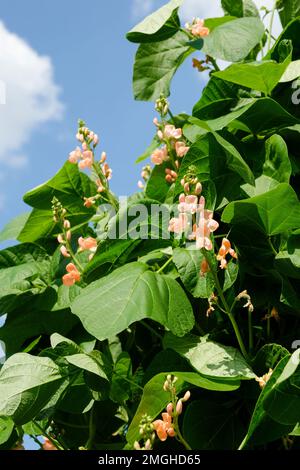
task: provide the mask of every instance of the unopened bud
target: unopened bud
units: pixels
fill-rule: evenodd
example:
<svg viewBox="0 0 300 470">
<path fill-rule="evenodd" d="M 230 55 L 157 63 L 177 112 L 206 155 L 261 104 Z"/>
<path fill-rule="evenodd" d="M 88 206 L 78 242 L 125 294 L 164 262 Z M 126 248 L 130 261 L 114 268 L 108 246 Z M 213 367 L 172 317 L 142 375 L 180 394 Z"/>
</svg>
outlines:
<svg viewBox="0 0 300 470">
<path fill-rule="evenodd" d="M 189 391 L 187 391 L 181 400 L 183 402 L 185 402 L 189 400 L 191 396 L 191 392 Z"/>
<path fill-rule="evenodd" d="M 107 156 L 106 152 L 102 152 L 100 162 L 101 164 L 105 162 L 107 158 Z"/>
<path fill-rule="evenodd" d="M 70 230 L 68 230 L 66 234 L 66 237 L 68 241 L 70 241 L 72 237 L 72 234 Z"/>
<path fill-rule="evenodd" d="M 174 171 L 172 169 L 170 173 L 173 178 L 177 178 L 178 175 L 176 175 L 178 174 Z"/>
<path fill-rule="evenodd" d="M 184 190 L 187 194 L 188 193 L 190 192 L 190 188 L 189 183 L 185 183 L 184 186 Z"/>
<path fill-rule="evenodd" d="M 180 415 L 182 412 L 183 408 L 183 404 L 181 399 L 179 400 L 178 401 L 176 407 L 176 411 L 177 415 Z"/>
<path fill-rule="evenodd" d="M 168 390 L 169 392 L 169 382 L 167 379 L 164 383 L 163 388 L 163 390 L 167 392 Z"/>
<path fill-rule="evenodd" d="M 182 180 L 181 178 L 181 184 L 184 188 L 186 182 L 185 181 L 184 177 Z"/>
<path fill-rule="evenodd" d="M 173 404 L 171 403 L 169 403 L 166 408 L 167 412 L 169 416 L 172 416 L 173 410 Z"/>
<path fill-rule="evenodd" d="M 165 178 L 167 183 L 173 183 L 173 179 L 171 175 L 169 173 Z"/>
<path fill-rule="evenodd" d="M 141 450 L 140 445 L 138 441 L 135 441 L 133 446 L 135 450 Z"/>
<path fill-rule="evenodd" d="M 202 186 L 200 182 L 199 181 L 196 185 L 195 189 L 195 193 L 196 195 L 200 195 L 202 191 Z"/>
<path fill-rule="evenodd" d="M 147 450 L 151 450 L 152 444 L 151 446 L 151 441 L 152 440 L 148 439 L 147 440 L 144 447 L 146 451 Z"/>
<path fill-rule="evenodd" d="M 66 219 L 65 218 L 63 225 L 66 230 L 69 230 L 71 227 L 70 221 Z"/>
<path fill-rule="evenodd" d="M 163 133 L 160 129 L 157 133 L 158 138 L 161 140 L 163 139 Z"/>
<path fill-rule="evenodd" d="M 58 243 L 63 244 L 65 243 L 65 241 L 62 234 L 59 234 L 57 238 Z"/>
<path fill-rule="evenodd" d="M 97 134 L 95 134 L 93 140 L 94 147 L 95 146 L 97 146 L 99 142 L 99 138 Z"/>
</svg>

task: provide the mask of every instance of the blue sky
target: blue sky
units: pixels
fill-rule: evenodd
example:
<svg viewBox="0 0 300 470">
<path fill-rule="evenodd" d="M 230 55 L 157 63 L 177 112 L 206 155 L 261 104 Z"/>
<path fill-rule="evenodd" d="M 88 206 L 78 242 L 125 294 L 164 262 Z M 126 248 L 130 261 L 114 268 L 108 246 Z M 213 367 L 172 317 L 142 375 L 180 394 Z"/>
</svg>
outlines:
<svg viewBox="0 0 300 470">
<path fill-rule="evenodd" d="M 151 103 L 140 103 L 133 100 L 131 83 L 133 62 L 136 46 L 126 41 L 125 34 L 140 18 L 148 6 L 156 8 L 166 2 L 158 0 L 154 2 L 126 0 L 90 0 L 84 12 L 81 0 L 44 2 L 30 1 L 11 0 L 1 6 L 0 49 L 9 41 L 8 49 L 4 56 L 0 51 L 0 71 L 5 69 L 8 60 L 11 64 L 1 78 L 6 84 L 6 105 L 0 105 L 0 119 L 4 146 L 0 152 L 1 167 L 0 172 L 0 223 L 2 227 L 10 218 L 27 209 L 22 202 L 23 193 L 51 177 L 62 165 L 76 144 L 74 137 L 78 118 L 85 119 L 89 127 L 99 133 L 101 138 L 100 148 L 107 151 L 109 160 L 114 171 L 112 187 L 117 194 L 125 194 L 135 191 L 140 169 L 133 162 L 150 142 L 154 129 L 152 121 L 155 114 Z M 174 111 L 190 111 L 192 105 L 200 95 L 202 85 L 189 61 L 173 83 L 177 90 L 172 101 Z"/>
<path fill-rule="evenodd" d="M 0 101 L 6 87 L 6 104 L 0 104 L 0 123 L 1 135 L 0 156 L 0 228 L 12 217 L 28 209 L 22 202 L 22 196 L 25 192 L 48 179 L 61 167 L 76 143 L 74 137 L 78 118 L 85 119 L 89 127 L 99 133 L 101 140 L 100 149 L 107 151 L 110 164 L 114 170 L 112 188 L 119 196 L 135 192 L 140 170 L 133 162 L 151 140 L 153 133 L 152 121 L 155 114 L 151 103 L 134 102 L 132 92 L 132 68 L 136 46 L 125 39 L 126 32 L 145 15 L 164 4 L 165 0 L 91 0 L 83 8 L 81 0 L 45 2 L 10 0 L 1 6 L 0 24 Z M 171 105 L 173 112 L 191 111 L 192 106 L 200 96 L 204 81 L 192 68 L 191 59 L 188 59 L 176 76 L 172 88 Z M 194 16 L 207 17 L 219 16 L 221 12 L 219 0 L 186 0 L 180 12 L 184 22 Z"/>
</svg>

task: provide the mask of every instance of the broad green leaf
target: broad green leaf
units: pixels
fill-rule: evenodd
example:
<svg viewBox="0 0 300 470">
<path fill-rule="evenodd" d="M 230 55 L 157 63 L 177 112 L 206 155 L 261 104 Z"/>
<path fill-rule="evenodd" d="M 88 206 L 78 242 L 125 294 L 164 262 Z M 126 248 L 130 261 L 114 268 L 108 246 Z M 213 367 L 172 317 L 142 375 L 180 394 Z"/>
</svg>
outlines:
<svg viewBox="0 0 300 470">
<path fill-rule="evenodd" d="M 18 353 L 8 359 L 3 366 L 0 372 L 0 393 L 1 397 L 0 410 L 0 415 L 12 417 L 15 423 L 19 424 L 23 424 L 29 421 L 38 414 L 38 413 L 49 400 L 56 390 L 61 384 L 63 378 L 58 366 L 50 359 L 45 357 L 35 357 L 25 353 Z"/>
<path fill-rule="evenodd" d="M 153 420 L 165 409 L 170 400 L 169 393 L 166 393 L 163 389 L 163 385 L 166 379 L 166 373 L 162 373 L 153 377 L 145 386 L 142 398 L 135 415 L 129 427 L 126 437 L 127 441 L 132 444 L 136 441 L 140 439 L 139 428 L 140 421 L 145 414 Z M 208 390 L 219 391 L 229 391 L 238 388 L 238 382 L 227 383 L 227 384 L 204 377 L 199 374 L 191 372 L 171 372 L 171 375 L 177 376 L 176 387 L 176 391 L 178 395 L 185 389 L 186 389 L 191 385 Z"/>
<path fill-rule="evenodd" d="M 278 363 L 285 357 L 289 355 L 288 350 L 282 346 L 278 344 L 271 343 L 263 346 L 257 353 L 253 362 L 253 368 L 258 376 L 262 376 L 270 369 L 274 370 Z"/>
<path fill-rule="evenodd" d="M 81 291 L 81 287 L 77 285 L 76 284 L 70 287 L 64 286 L 62 283 L 57 289 L 57 301 L 51 310 L 53 311 L 57 311 L 62 310 L 69 308 L 74 299 L 79 295 Z"/>
<path fill-rule="evenodd" d="M 300 16 L 300 5 L 298 1 L 296 0 L 277 0 L 276 8 L 278 10 L 282 25 L 284 27 L 290 23 L 290 21 Z"/>
<path fill-rule="evenodd" d="M 242 189 L 249 198 L 263 194 L 277 187 L 277 186 L 281 183 L 276 180 L 265 175 L 262 175 L 255 179 L 255 186 L 249 185 L 250 184 L 246 184 L 240 185 Z"/>
<path fill-rule="evenodd" d="M 226 82 L 217 78 L 213 74 L 203 91 L 200 99 L 193 108 L 193 116 L 203 120 L 207 120 L 216 118 L 228 112 L 234 105 L 238 98 L 237 95 L 238 87 L 230 82 Z"/>
<path fill-rule="evenodd" d="M 263 92 L 266 95 L 270 95 L 272 91 L 279 82 L 291 61 L 291 54 L 284 62 L 280 63 L 273 61 L 243 63 L 230 65 L 227 69 L 214 74 L 217 78 L 259 91 Z"/>
<path fill-rule="evenodd" d="M 263 166 L 263 174 L 281 183 L 289 183 L 292 172 L 292 168 L 291 163 L 289 157 L 287 145 L 281 136 L 275 134 L 267 140 L 265 144 L 266 148 L 266 157 L 265 162 Z"/>
<path fill-rule="evenodd" d="M 280 80 L 280 83 L 284 83 L 288 82 L 293 81 L 299 77 L 300 77 L 300 60 L 296 60 L 296 61 L 291 62 L 288 66 L 285 72 L 282 76 Z"/>
<path fill-rule="evenodd" d="M 206 121 L 206 126 L 205 128 L 202 121 L 198 122 L 193 119 L 194 124 L 188 123 L 184 128 L 184 134 L 190 141 L 195 142 L 200 137 L 208 132 L 207 127 L 215 131 L 221 130 L 228 126 L 239 129 L 240 128 L 256 135 L 269 130 L 277 130 L 284 127 L 293 126 L 299 123 L 298 119 L 290 114 L 279 104 L 271 98 L 265 98 L 255 99 L 251 98 L 246 100 L 241 100 L 234 111 L 214 119 Z M 257 115 L 261 116 L 258 121 Z"/>
<path fill-rule="evenodd" d="M 288 426 L 280 424 L 273 420 L 267 414 L 264 408 L 264 402 L 271 390 L 274 384 L 289 360 L 288 355 L 279 362 L 266 385 L 261 392 L 261 393 L 255 407 L 246 436 L 240 446 L 240 449 L 244 448 L 248 443 L 263 444 L 270 442 L 288 434 L 293 428 L 293 426 Z"/>
<path fill-rule="evenodd" d="M 171 1 L 147 17 L 130 31 L 128 32 L 126 36 L 129 41 L 136 43 L 147 43 L 161 41 L 169 38 L 175 34 L 180 28 L 180 21 L 178 17 L 178 9 L 181 5 L 183 0 L 171 0 Z"/>
<path fill-rule="evenodd" d="M 66 162 L 59 172 L 50 180 L 25 194 L 24 201 L 34 208 L 34 209 L 18 237 L 19 241 L 28 242 L 33 242 L 43 237 L 50 236 L 53 232 L 55 225 L 51 208 L 53 196 L 60 201 L 67 211 L 67 216 L 73 226 L 86 222 L 94 215 L 94 208 L 87 209 L 84 205 L 84 197 L 88 197 L 96 194 L 96 186 L 87 175 L 79 171 L 77 165 Z"/>
<path fill-rule="evenodd" d="M 66 360 L 71 364 L 79 368 L 92 373 L 106 380 L 108 380 L 107 376 L 105 372 L 105 366 L 102 355 L 101 351 L 94 351 L 89 354 L 80 353 L 68 356 L 66 356 Z"/>
<path fill-rule="evenodd" d="M 265 410 L 271 418 L 280 423 L 286 425 L 294 425 L 300 422 L 300 365 L 300 349 L 298 349 L 292 355 L 279 376 L 273 384 L 271 389 L 263 402 L 263 406 Z"/>
<path fill-rule="evenodd" d="M 237 224 L 246 227 L 253 227 L 262 232 L 270 236 L 282 233 L 300 226 L 300 206 L 298 198 L 291 186 L 283 182 L 275 188 L 261 195 L 241 201 L 232 202 L 224 210 L 222 217 L 223 222 L 235 225 Z"/>
<path fill-rule="evenodd" d="M 185 439 L 194 450 L 198 449 L 203 450 L 236 450 L 245 432 L 241 419 L 237 415 L 236 410 L 237 404 L 227 403 L 221 404 L 217 403 L 211 399 L 201 398 L 188 405 L 184 413 L 183 430 L 183 435 Z"/>
<path fill-rule="evenodd" d="M 88 264 L 85 269 L 84 274 L 85 278 L 90 282 L 110 272 L 114 269 L 121 266 L 125 263 L 132 252 L 141 242 L 141 240 L 132 240 L 134 239 L 122 240 L 118 239 L 105 242 L 100 245 L 96 253 L 92 259 Z"/>
<path fill-rule="evenodd" d="M 291 235 L 288 240 L 286 249 L 279 252 L 275 259 L 275 265 L 278 270 L 284 275 L 296 279 L 300 279 L 300 239 L 299 235 Z"/>
<path fill-rule="evenodd" d="M 287 25 L 286 23 L 285 28 L 278 38 L 271 50 L 264 59 L 272 59 L 280 62 L 281 55 L 282 41 L 287 40 L 292 42 L 293 48 L 293 60 L 299 60 L 300 45 L 299 28 L 300 20 L 299 16 L 298 16 L 291 20 L 293 21 L 288 20 Z"/>
<path fill-rule="evenodd" d="M 253 48 L 260 42 L 264 32 L 264 26 L 259 18 L 240 18 L 226 23 L 213 30 L 204 40 L 203 52 L 215 58 L 225 60 L 231 62 L 238 62 L 246 58 Z"/>
<path fill-rule="evenodd" d="M 116 270 L 111 274 L 91 284 L 76 298 L 71 307 L 72 312 L 78 316 L 86 330 L 98 339 L 103 340 L 111 337 L 126 329 L 133 323 L 145 318 L 149 318 L 158 322 L 172 331 L 176 335 L 182 336 L 191 330 L 194 324 L 194 319 L 191 306 L 182 289 L 177 282 L 167 276 L 148 271 L 147 266 L 140 263 L 132 263 Z"/>
<path fill-rule="evenodd" d="M 209 298 L 214 289 L 214 282 L 213 278 L 208 272 L 206 276 L 200 276 L 201 264 L 204 258 L 204 256 L 200 250 L 195 250 L 193 246 L 191 249 L 185 248 L 175 248 L 173 251 L 173 260 L 177 268 L 182 281 L 186 289 L 190 291 L 195 298 Z"/>
<path fill-rule="evenodd" d="M 165 348 L 173 349 L 186 358 L 197 371 L 206 377 L 224 379 L 245 380 L 254 378 L 254 374 L 239 351 L 233 347 L 225 346 L 215 342 L 211 341 L 192 335 L 187 336 L 184 338 L 177 338 L 168 333 L 164 339 L 164 344 Z"/>
<path fill-rule="evenodd" d="M 164 41 L 157 43 L 141 44 L 138 49 L 135 60 L 133 80 L 133 84 L 134 96 L 136 100 L 153 101 L 159 98 L 160 94 L 169 95 L 170 91 L 170 83 L 173 76 L 178 68 L 185 59 L 193 50 L 187 44 L 187 35 L 183 32 L 179 31 L 172 37 Z"/>
<path fill-rule="evenodd" d="M 257 8 L 255 4 L 252 0 L 221 0 L 222 7 L 225 13 L 233 16 L 240 17 L 249 17 L 247 16 L 259 17 L 259 13 Z"/>
<path fill-rule="evenodd" d="M 170 189 L 170 184 L 166 182 L 166 176 L 165 169 L 170 167 L 170 164 L 166 163 L 161 164 L 163 165 L 156 165 L 153 170 L 147 184 L 145 192 L 146 196 L 151 199 L 156 200 L 162 203 L 165 202 L 168 193 Z"/>
<path fill-rule="evenodd" d="M 8 417 L 0 417 L 0 445 L 5 443 L 10 437 L 13 431 L 14 427 L 14 423 L 12 419 Z"/>
<path fill-rule="evenodd" d="M 254 178 L 250 169 L 239 153 L 233 152 L 233 146 L 219 135 L 218 136 L 209 134 L 201 137 L 193 144 L 182 162 L 175 188 L 175 195 L 179 194 L 183 191 L 180 182 L 191 166 L 193 168 L 198 178 L 202 183 L 204 187 L 204 193 L 205 197 L 205 182 L 214 183 L 217 193 L 217 207 L 225 197 L 227 201 L 238 199 L 240 193 L 239 186 L 242 181 L 240 177 L 242 174 L 246 181 L 252 183 Z M 233 170 L 237 170 L 238 174 L 234 174 Z M 211 210 L 215 207 L 209 207 Z"/>
<path fill-rule="evenodd" d="M 16 217 L 6 224 L 4 228 L 1 230 L 0 235 L 0 242 L 6 241 L 9 240 L 17 240 L 19 234 L 22 229 L 27 221 L 28 218 L 30 214 L 31 213 L 27 212 L 22 214 L 21 214 Z"/>
</svg>

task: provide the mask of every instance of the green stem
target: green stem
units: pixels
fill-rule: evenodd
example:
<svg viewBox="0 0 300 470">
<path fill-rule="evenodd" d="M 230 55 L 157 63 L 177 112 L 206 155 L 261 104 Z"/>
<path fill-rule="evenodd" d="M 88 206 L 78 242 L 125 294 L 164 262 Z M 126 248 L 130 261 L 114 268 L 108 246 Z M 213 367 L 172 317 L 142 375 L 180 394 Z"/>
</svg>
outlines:
<svg viewBox="0 0 300 470">
<path fill-rule="evenodd" d="M 83 266 L 81 264 L 75 254 L 73 250 L 70 242 L 68 241 L 67 236 L 67 232 L 64 228 L 64 238 L 66 243 L 66 247 L 75 265 L 77 265 L 79 269 L 81 272 L 81 274 L 84 270 Z"/>
<path fill-rule="evenodd" d="M 176 434 L 177 438 L 182 444 L 185 448 L 187 450 L 192 450 L 192 449 L 185 439 L 183 437 L 180 431 L 178 424 L 177 423 L 176 430 Z"/>
<path fill-rule="evenodd" d="M 220 299 L 229 318 L 235 333 L 239 346 L 244 357 L 247 361 L 249 360 L 247 352 L 240 332 L 238 325 L 232 312 L 230 309 L 223 292 L 216 270 L 211 261 L 207 255 L 205 249 L 203 249 L 202 252 L 205 257 L 207 261 L 214 279 L 218 295 Z"/>
<path fill-rule="evenodd" d="M 54 440 L 48 432 L 40 426 L 38 422 L 34 420 L 32 420 L 33 424 L 41 431 L 41 435 L 46 437 L 54 446 L 60 450 L 68 450 L 56 439 Z"/>
<path fill-rule="evenodd" d="M 251 354 L 253 350 L 253 334 L 252 317 L 252 312 L 248 310 L 248 325 L 249 343 L 249 353 Z"/>
<path fill-rule="evenodd" d="M 271 12 L 270 23 L 269 30 L 268 47 L 268 52 L 270 51 L 271 47 L 272 33 L 274 20 L 275 16 L 276 6 L 276 2 L 275 0 L 273 8 Z"/>
<path fill-rule="evenodd" d="M 155 272 L 158 274 L 159 274 L 164 271 L 164 269 L 173 261 L 173 257 L 174 256 L 170 257 L 166 263 L 157 271 Z"/>
<path fill-rule="evenodd" d="M 272 251 L 275 256 L 279 255 L 278 254 L 274 246 L 270 237 L 268 238 L 268 242 Z"/>
<path fill-rule="evenodd" d="M 218 65 L 217 64 L 216 60 L 212 57 L 210 57 L 210 61 L 212 65 L 213 65 L 216 72 L 219 71 L 220 71 L 220 69 Z"/>
<path fill-rule="evenodd" d="M 93 446 L 93 443 L 95 438 L 96 432 L 96 428 L 94 410 L 94 406 L 91 410 L 89 420 L 89 437 L 85 447 L 87 450 L 91 450 Z"/>
<path fill-rule="evenodd" d="M 174 124 L 175 124 L 175 120 L 174 116 L 169 108 L 168 113 L 173 123 Z"/>
</svg>

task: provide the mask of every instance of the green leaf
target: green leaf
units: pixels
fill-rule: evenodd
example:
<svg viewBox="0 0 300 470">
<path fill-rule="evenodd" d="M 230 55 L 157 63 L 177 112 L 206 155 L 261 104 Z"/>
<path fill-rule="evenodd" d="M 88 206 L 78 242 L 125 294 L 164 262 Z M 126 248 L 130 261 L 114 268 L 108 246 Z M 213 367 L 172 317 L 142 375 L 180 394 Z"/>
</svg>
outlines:
<svg viewBox="0 0 300 470">
<path fill-rule="evenodd" d="M 292 81 L 293 81 L 299 77 L 300 77 L 300 60 L 295 60 L 297 61 L 292 61 L 288 66 L 285 72 L 282 76 L 280 80 L 280 83 L 286 83 Z"/>
<path fill-rule="evenodd" d="M 130 31 L 128 32 L 126 36 L 129 41 L 136 43 L 147 43 L 161 41 L 169 38 L 175 34 L 180 28 L 180 21 L 178 17 L 178 9 L 181 5 L 183 0 L 171 0 L 171 1 L 147 17 Z"/>
<path fill-rule="evenodd" d="M 290 22 L 292 20 L 300 16 L 300 5 L 298 1 L 299 0 L 277 0 L 277 2 L 276 7 L 279 13 L 280 19 L 283 26 L 283 27 L 287 26 Z"/>
<path fill-rule="evenodd" d="M 215 131 L 221 130 L 228 126 L 239 129 L 240 128 L 256 135 L 266 131 L 277 130 L 283 127 L 293 126 L 299 123 L 298 119 L 290 114 L 279 104 L 271 98 L 261 98 L 259 99 L 253 99 L 241 100 L 238 104 L 235 110 L 218 118 L 206 121 L 206 126 L 203 125 L 203 121 L 198 122 L 193 119 L 194 124 L 192 125 L 189 123 L 184 126 L 184 135 L 194 143 L 200 136 L 209 132 L 207 127 Z M 256 119 L 259 114 L 260 120 Z"/>
<path fill-rule="evenodd" d="M 126 437 L 128 443 L 133 444 L 135 441 L 140 439 L 139 426 L 141 420 L 145 414 L 153 420 L 158 416 L 160 412 L 164 410 L 170 400 L 169 393 L 166 393 L 163 389 L 163 385 L 166 379 L 167 374 L 162 373 L 153 377 L 145 386 L 142 398 L 135 415 L 129 427 Z M 176 387 L 176 391 L 178 395 L 185 389 L 186 389 L 191 385 L 208 390 L 221 391 L 229 391 L 237 388 L 239 384 L 235 383 L 227 384 L 206 378 L 197 373 L 185 372 L 171 372 L 171 375 L 177 376 Z M 230 388 L 231 385 L 234 388 Z"/>
<path fill-rule="evenodd" d="M 269 95 L 279 82 L 291 61 L 291 53 L 284 62 L 280 63 L 273 61 L 243 63 L 230 65 L 227 69 L 214 73 L 217 78 L 259 91 L 263 92 L 265 95 Z"/>
<path fill-rule="evenodd" d="M 171 330 L 174 334 L 182 336 L 191 330 L 194 324 L 194 319 L 191 306 L 181 287 L 171 278 L 148 271 L 147 266 L 140 263 L 132 263 L 116 270 L 111 274 L 91 284 L 76 298 L 71 307 L 72 312 L 78 316 L 86 330 L 98 339 L 103 340 L 111 337 L 126 329 L 133 323 L 146 318 L 153 319 Z"/>
<path fill-rule="evenodd" d="M 200 250 L 196 250 L 192 247 L 191 249 L 185 248 L 175 248 L 173 251 L 173 260 L 177 268 L 182 281 L 186 289 L 190 291 L 195 298 L 209 298 L 214 289 L 214 281 L 212 276 L 209 272 L 205 277 L 200 275 L 201 266 L 204 256 Z"/>
<path fill-rule="evenodd" d="M 292 277 L 290 278 L 300 279 L 300 235 L 291 235 L 287 241 L 287 249 L 279 252 L 275 259 L 275 266 L 278 270 L 280 272 L 285 276 Z"/>
<path fill-rule="evenodd" d="M 193 108 L 193 116 L 203 120 L 207 120 L 216 118 L 230 111 L 230 110 L 234 105 L 238 98 L 237 95 L 238 87 L 232 83 L 221 80 L 215 77 L 214 73 L 203 91 L 200 99 Z"/>
<path fill-rule="evenodd" d="M 58 366 L 50 359 L 45 357 L 35 357 L 25 353 L 18 353 L 8 359 L 3 366 L 0 372 L 0 393 L 1 397 L 0 410 L 0 415 L 12 417 L 16 424 L 23 424 L 31 420 L 47 403 L 52 396 L 62 383 L 63 378 Z"/>
<path fill-rule="evenodd" d="M 254 227 L 258 230 L 270 236 L 282 233 L 291 229 L 299 227 L 300 223 L 300 205 L 296 194 L 290 185 L 281 182 L 275 189 L 271 190 L 264 194 L 241 201 L 231 202 L 225 209 L 222 216 L 223 223 L 237 224 L 246 227 Z"/>
<path fill-rule="evenodd" d="M 165 169 L 170 167 L 170 163 L 164 163 L 161 165 L 156 165 L 153 170 L 147 184 L 145 192 L 146 196 L 151 199 L 156 200 L 162 203 L 164 202 L 170 189 L 170 184 L 166 182 L 166 176 Z"/>
<path fill-rule="evenodd" d="M 254 374 L 239 351 L 232 347 L 226 346 L 192 335 L 182 338 L 177 338 L 168 333 L 164 339 L 164 344 L 165 348 L 173 349 L 178 353 L 185 357 L 198 372 L 205 376 L 212 378 L 217 378 L 225 380 L 246 380 L 254 378 Z"/>
<path fill-rule="evenodd" d="M 280 375 L 289 360 L 288 355 L 279 362 L 266 385 L 262 390 L 255 407 L 247 433 L 240 447 L 243 448 L 248 444 L 254 443 L 257 444 L 263 444 L 270 442 L 288 434 L 293 428 L 293 426 L 288 426 L 282 425 L 271 419 L 264 409 L 264 402 L 271 390 L 276 380 Z"/>
<path fill-rule="evenodd" d="M 300 369 L 299 365 L 300 361 L 300 349 L 297 349 L 289 359 L 281 373 L 273 385 L 267 396 L 262 403 L 265 410 L 272 419 L 284 425 L 294 425 L 300 422 L 300 395 L 299 391 L 300 385 Z"/>
<path fill-rule="evenodd" d="M 260 43 L 265 30 L 263 24 L 259 18 L 250 17 L 246 18 L 240 18 L 226 23 L 213 30 L 204 40 L 204 45 L 202 51 L 206 54 L 218 59 L 225 60 L 231 62 L 238 62 L 246 58 L 253 48 Z"/>
<path fill-rule="evenodd" d="M 22 229 L 27 221 L 28 218 L 30 214 L 31 213 L 28 212 L 21 214 L 16 217 L 13 219 L 7 224 L 5 226 L 1 231 L 0 234 L 0 242 L 6 241 L 9 240 L 17 240 L 19 234 Z"/>
<path fill-rule="evenodd" d="M 221 0 L 222 7 L 225 13 L 225 14 L 234 16 L 239 17 L 249 17 L 247 16 L 259 17 L 259 12 L 255 4 L 252 0 Z"/>
<path fill-rule="evenodd" d="M 8 417 L 0 417 L 0 445 L 5 443 L 10 437 L 13 431 L 14 427 L 14 423 L 12 419 Z"/>
<path fill-rule="evenodd" d="M 134 380 L 132 376 L 132 365 L 130 357 L 127 352 L 122 352 L 117 359 L 114 365 L 112 376 L 110 391 L 110 399 L 117 403 L 123 403 L 127 401 L 130 396 L 131 387 L 135 388 L 134 387 Z"/>
<path fill-rule="evenodd" d="M 244 427 L 236 412 L 236 402 L 233 407 L 230 402 L 222 404 L 219 404 L 214 401 L 203 398 L 190 403 L 187 408 L 184 414 L 183 429 L 183 434 L 184 438 L 189 444 L 193 450 L 197 449 L 202 450 L 236 450 L 244 434 Z"/>
<path fill-rule="evenodd" d="M 285 357 L 289 355 L 288 350 L 279 344 L 270 343 L 265 345 L 260 349 L 256 355 L 253 363 L 253 367 L 255 371 L 258 376 L 262 376 L 270 369 L 274 370 L 278 363 Z"/>
<path fill-rule="evenodd" d="M 230 261 L 227 266 L 227 268 L 224 273 L 224 277 L 223 292 L 224 292 L 230 288 L 236 281 L 238 276 L 239 270 L 238 264 L 233 261 Z"/>
<path fill-rule="evenodd" d="M 101 351 L 93 351 L 89 354 L 79 353 L 74 355 L 66 356 L 66 360 L 71 364 L 79 368 L 94 374 L 106 380 L 108 380 L 105 370 L 105 366 Z"/>
<path fill-rule="evenodd" d="M 292 171 L 292 167 L 290 162 L 287 145 L 281 136 L 275 134 L 267 140 L 265 144 L 266 148 L 266 157 L 265 162 L 263 166 L 263 174 L 281 183 L 289 183 Z"/>
<path fill-rule="evenodd" d="M 50 236 L 53 232 L 55 225 L 51 208 L 53 197 L 56 197 L 62 204 L 67 211 L 67 216 L 73 226 L 88 222 L 95 212 L 93 208 L 88 209 L 84 205 L 84 197 L 88 197 L 96 194 L 96 186 L 87 175 L 79 171 L 78 166 L 70 163 L 66 162 L 60 171 L 50 180 L 25 194 L 24 201 L 34 208 L 34 209 L 18 237 L 19 241 L 28 242 L 33 242 L 43 237 Z"/>
<path fill-rule="evenodd" d="M 136 55 L 134 67 L 133 84 L 134 96 L 136 100 L 153 101 L 157 99 L 162 94 L 169 97 L 170 89 L 170 83 L 173 76 L 178 68 L 185 59 L 193 50 L 187 44 L 187 35 L 183 32 L 179 31 L 172 37 L 164 41 L 157 43 L 141 44 Z"/>
</svg>

